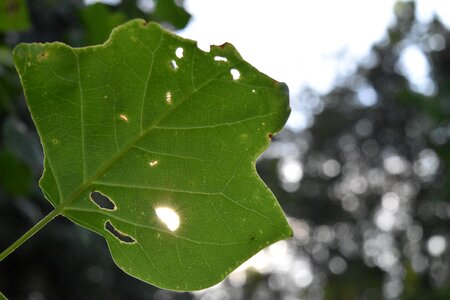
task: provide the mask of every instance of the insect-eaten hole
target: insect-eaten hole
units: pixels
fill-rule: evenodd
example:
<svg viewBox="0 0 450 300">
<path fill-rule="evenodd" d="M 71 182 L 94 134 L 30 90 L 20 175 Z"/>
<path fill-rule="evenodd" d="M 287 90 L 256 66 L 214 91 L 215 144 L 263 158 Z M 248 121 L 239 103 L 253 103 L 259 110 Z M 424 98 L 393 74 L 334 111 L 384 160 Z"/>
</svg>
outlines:
<svg viewBox="0 0 450 300">
<path fill-rule="evenodd" d="M 95 192 L 91 192 L 90 197 L 91 201 L 95 203 L 99 208 L 106 210 L 113 211 L 117 209 L 117 207 L 113 201 L 107 196 L 97 191 L 93 191 Z"/>
<path fill-rule="evenodd" d="M 173 70 L 177 70 L 179 68 L 175 60 L 171 60 L 171 63 L 170 63 Z"/>
<path fill-rule="evenodd" d="M 214 59 L 216 61 L 221 61 L 226 62 L 229 60 L 225 57 L 219 56 L 215 56 Z"/>
<path fill-rule="evenodd" d="M 166 95 L 165 100 L 167 104 L 172 104 L 172 93 L 169 91 L 167 91 L 165 97 Z"/>
<path fill-rule="evenodd" d="M 127 116 L 123 114 L 120 114 L 119 116 L 121 120 L 126 121 L 124 122 L 128 122 L 129 121 Z"/>
<path fill-rule="evenodd" d="M 115 228 L 109 220 L 105 222 L 105 229 L 110 233 L 116 238 L 120 241 L 124 243 L 131 244 L 136 243 L 136 240 L 132 237 L 131 236 L 120 231 Z"/>
<path fill-rule="evenodd" d="M 175 52 L 175 54 L 179 59 L 183 58 L 184 54 L 184 49 L 182 47 L 178 47 Z"/>
<path fill-rule="evenodd" d="M 230 72 L 232 76 L 233 80 L 237 80 L 239 79 L 241 75 L 240 72 L 236 69 L 231 69 Z"/>
</svg>

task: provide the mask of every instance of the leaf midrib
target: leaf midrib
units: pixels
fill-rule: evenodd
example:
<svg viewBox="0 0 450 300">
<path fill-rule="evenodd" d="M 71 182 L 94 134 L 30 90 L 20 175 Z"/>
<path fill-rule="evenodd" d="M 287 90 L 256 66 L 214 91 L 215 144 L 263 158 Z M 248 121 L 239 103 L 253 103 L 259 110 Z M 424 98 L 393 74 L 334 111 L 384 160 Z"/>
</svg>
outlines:
<svg viewBox="0 0 450 300">
<path fill-rule="evenodd" d="M 130 149 L 137 144 L 163 121 L 178 109 L 183 104 L 191 98 L 195 94 L 221 76 L 229 71 L 229 68 L 223 71 L 218 73 L 213 77 L 205 82 L 194 90 L 193 90 L 191 94 L 187 96 L 178 103 L 174 105 L 173 109 L 169 110 L 166 114 L 164 114 L 146 129 L 147 130 L 142 131 L 134 138 L 114 156 L 110 160 L 106 162 L 91 176 L 86 180 L 81 183 L 75 191 L 68 195 L 66 199 L 62 199 L 54 209 L 60 213 L 64 212 L 64 208 L 71 204 L 91 186 L 93 182 L 107 172 L 110 168 L 127 154 Z M 242 64 L 244 61 L 240 61 L 230 66 L 230 69 L 235 68 Z M 54 174 L 55 178 L 56 180 L 56 174 Z"/>
</svg>

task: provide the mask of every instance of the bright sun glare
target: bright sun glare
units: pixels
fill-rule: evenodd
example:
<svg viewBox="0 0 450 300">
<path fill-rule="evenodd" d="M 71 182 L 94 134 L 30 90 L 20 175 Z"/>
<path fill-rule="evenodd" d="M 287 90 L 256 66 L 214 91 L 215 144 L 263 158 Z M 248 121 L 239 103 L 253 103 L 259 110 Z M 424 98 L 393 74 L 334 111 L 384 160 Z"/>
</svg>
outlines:
<svg viewBox="0 0 450 300">
<path fill-rule="evenodd" d="M 155 209 L 155 211 L 159 219 L 167 226 L 169 230 L 174 231 L 179 228 L 180 222 L 179 216 L 173 209 L 166 207 L 159 207 Z"/>
</svg>

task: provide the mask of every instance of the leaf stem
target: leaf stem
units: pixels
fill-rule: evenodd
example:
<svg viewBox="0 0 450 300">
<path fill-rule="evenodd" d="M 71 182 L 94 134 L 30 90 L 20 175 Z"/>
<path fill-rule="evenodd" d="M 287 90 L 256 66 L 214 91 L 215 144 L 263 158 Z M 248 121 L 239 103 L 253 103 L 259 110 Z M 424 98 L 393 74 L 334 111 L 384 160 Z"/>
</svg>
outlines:
<svg viewBox="0 0 450 300">
<path fill-rule="evenodd" d="M 41 229 L 54 218 L 58 215 L 59 215 L 60 211 L 56 209 L 55 209 L 51 212 L 41 220 L 24 234 L 15 242 L 12 244 L 5 250 L 1 253 L 0 254 L 0 262 L 4 260 L 7 256 L 13 252 L 37 232 Z"/>
<path fill-rule="evenodd" d="M 0 300 L 8 300 L 6 296 L 0 291 Z"/>
<path fill-rule="evenodd" d="M 0 300 L 8 300 L 8 299 L 0 290 Z"/>
</svg>

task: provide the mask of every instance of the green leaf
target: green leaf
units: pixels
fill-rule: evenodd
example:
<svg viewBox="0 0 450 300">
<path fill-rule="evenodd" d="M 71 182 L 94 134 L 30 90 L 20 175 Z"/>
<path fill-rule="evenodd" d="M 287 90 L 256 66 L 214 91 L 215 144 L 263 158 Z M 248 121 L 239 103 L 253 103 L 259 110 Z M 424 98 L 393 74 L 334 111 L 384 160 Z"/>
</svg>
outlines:
<svg viewBox="0 0 450 300">
<path fill-rule="evenodd" d="M 29 21 L 28 12 L 25 2 L 25 0 L 0 0 L 0 31 L 19 30 L 24 30 L 28 29 L 30 25 Z"/>
<path fill-rule="evenodd" d="M 286 87 L 261 73 L 244 61 L 230 44 L 215 46 L 207 53 L 198 49 L 195 42 L 178 37 L 153 23 L 148 24 L 142 20 L 133 20 L 115 29 L 105 45 L 82 48 L 72 48 L 61 43 L 41 44 L 21 44 L 14 50 L 14 59 L 22 81 L 30 110 L 40 136 L 45 155 L 45 169 L 40 185 L 46 197 L 59 212 L 73 221 L 102 235 L 106 240 L 115 262 L 128 274 L 163 288 L 175 290 L 194 290 L 206 288 L 222 280 L 235 268 L 267 245 L 291 236 L 292 232 L 275 198 L 256 173 L 255 160 L 270 143 L 270 136 L 282 128 L 290 112 Z M 164 219 L 172 215 L 176 217 L 171 220 Z"/>
</svg>

